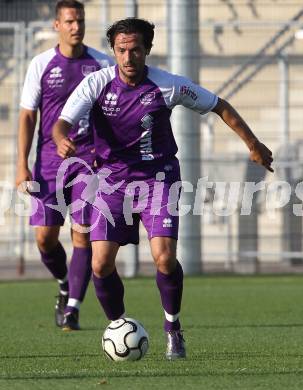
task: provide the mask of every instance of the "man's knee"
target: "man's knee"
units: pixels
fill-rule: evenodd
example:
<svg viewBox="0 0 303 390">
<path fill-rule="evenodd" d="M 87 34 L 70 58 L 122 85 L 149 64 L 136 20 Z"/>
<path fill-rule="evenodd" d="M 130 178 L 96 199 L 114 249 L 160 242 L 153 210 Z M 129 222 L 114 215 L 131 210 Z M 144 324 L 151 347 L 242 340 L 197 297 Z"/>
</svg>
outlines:
<svg viewBox="0 0 303 390">
<path fill-rule="evenodd" d="M 114 242 L 104 241 L 92 241 L 92 249 L 93 253 L 92 260 L 92 269 L 94 274 L 98 277 L 106 277 L 110 275 L 115 269 L 115 261 L 117 253 L 119 248 L 119 244 Z"/>
<path fill-rule="evenodd" d="M 90 247 L 91 244 L 90 243 L 89 233 L 86 233 L 82 232 L 72 229 L 72 234 L 71 232 L 73 245 L 75 247 L 82 248 L 86 248 Z"/>
<path fill-rule="evenodd" d="M 94 274 L 98 277 L 103 277 L 101 278 L 108 276 L 114 271 L 115 267 L 115 260 L 110 257 L 99 256 L 93 255 L 92 260 L 92 269 Z"/>
<path fill-rule="evenodd" d="M 40 229 L 38 228 L 36 232 L 36 240 L 39 250 L 45 253 L 48 253 L 55 249 L 58 244 L 58 234 L 50 229 L 51 230 L 44 229 Z"/>
<path fill-rule="evenodd" d="M 154 259 L 157 269 L 161 272 L 167 274 L 169 274 L 173 272 L 176 266 L 177 261 L 175 252 L 168 249 L 154 253 Z"/>
</svg>

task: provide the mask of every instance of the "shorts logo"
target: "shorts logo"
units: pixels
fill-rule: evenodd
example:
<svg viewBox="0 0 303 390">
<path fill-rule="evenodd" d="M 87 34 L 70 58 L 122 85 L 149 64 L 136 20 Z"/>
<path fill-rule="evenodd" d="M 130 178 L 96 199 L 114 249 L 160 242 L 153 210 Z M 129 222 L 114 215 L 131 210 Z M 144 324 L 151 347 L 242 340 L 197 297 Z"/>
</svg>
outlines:
<svg viewBox="0 0 303 390">
<path fill-rule="evenodd" d="M 164 166 L 164 171 L 169 172 L 173 170 L 173 169 L 172 165 L 168 165 L 168 164 Z"/>
<path fill-rule="evenodd" d="M 151 104 L 154 99 L 155 101 L 155 92 L 148 92 L 146 93 L 141 93 L 140 96 L 140 100 L 141 104 L 142 104 L 146 106 L 146 105 L 150 105 Z"/>
<path fill-rule="evenodd" d="M 83 135 L 88 133 L 89 125 L 89 113 L 86 114 L 81 118 L 78 125 L 79 125 L 79 127 L 77 133 L 79 135 Z"/>
<path fill-rule="evenodd" d="M 91 73 L 96 71 L 96 66 L 92 65 L 82 65 L 81 70 L 83 75 L 86 76 Z"/>
<path fill-rule="evenodd" d="M 172 219 L 170 218 L 164 218 L 163 221 L 163 227 L 166 228 L 171 228 L 172 226 Z"/>
</svg>

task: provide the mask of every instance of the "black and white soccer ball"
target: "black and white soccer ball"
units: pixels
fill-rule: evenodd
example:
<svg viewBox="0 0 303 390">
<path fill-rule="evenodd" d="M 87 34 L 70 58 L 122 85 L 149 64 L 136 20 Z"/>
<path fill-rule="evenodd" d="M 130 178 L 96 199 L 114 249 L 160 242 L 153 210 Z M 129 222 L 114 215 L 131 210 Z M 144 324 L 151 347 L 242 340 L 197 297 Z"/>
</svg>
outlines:
<svg viewBox="0 0 303 390">
<path fill-rule="evenodd" d="M 102 348 L 109 359 L 116 361 L 131 361 L 140 360 L 147 352 L 149 344 L 149 338 L 148 334 L 142 325 L 137 320 L 130 318 L 121 318 L 110 323 L 107 327 L 102 337 Z"/>
</svg>

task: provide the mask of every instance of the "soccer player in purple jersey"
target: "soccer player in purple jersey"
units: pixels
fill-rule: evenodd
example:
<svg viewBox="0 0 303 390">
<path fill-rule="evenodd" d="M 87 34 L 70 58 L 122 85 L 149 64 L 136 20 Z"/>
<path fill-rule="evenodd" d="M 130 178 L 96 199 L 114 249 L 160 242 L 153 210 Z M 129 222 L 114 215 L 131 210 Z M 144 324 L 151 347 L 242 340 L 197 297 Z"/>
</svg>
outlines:
<svg viewBox="0 0 303 390">
<path fill-rule="evenodd" d="M 167 344 L 166 357 L 170 359 L 182 358 L 186 355 L 179 317 L 181 305 L 183 282 L 182 268 L 176 257 L 176 252 L 178 233 L 178 194 L 170 191 L 180 179 L 179 165 L 176 156 L 177 148 L 170 122 L 171 111 L 177 105 L 181 105 L 203 114 L 213 110 L 220 118 L 243 139 L 250 151 L 250 158 L 271 171 L 272 153 L 265 145 L 260 142 L 234 108 L 227 102 L 184 77 L 178 76 L 153 67 L 145 66 L 146 56 L 150 53 L 154 34 L 154 25 L 142 19 L 130 18 L 116 22 L 107 30 L 107 37 L 116 57 L 117 65 L 91 74 L 77 87 L 70 97 L 53 129 L 53 136 L 59 156 L 65 158 L 74 154 L 75 144 L 67 136 L 72 127 L 87 109 L 91 111 L 94 126 L 96 154 L 102 165 L 100 172 L 110 172 L 100 185 L 97 198 L 100 202 L 100 217 L 98 225 L 91 233 L 93 256 L 92 265 L 94 283 L 97 297 L 109 320 L 115 320 L 124 315 L 124 288 L 115 266 L 115 258 L 120 245 L 138 242 L 138 224 L 140 219 L 147 230 L 152 254 L 157 270 L 156 279 L 160 294 L 165 316 L 164 329 L 167 334 Z M 106 208 L 101 204 L 109 206 L 115 224 L 107 217 Z M 133 210 L 137 211 L 131 224 L 129 219 Z M 126 207 L 130 198 L 131 208 Z"/>
<path fill-rule="evenodd" d="M 16 181 L 16 185 L 33 180 L 39 183 L 41 191 L 32 193 L 38 206 L 37 211 L 30 217 L 30 224 L 36 227 L 36 239 L 42 261 L 54 277 L 58 280 L 60 289 L 55 308 L 55 323 L 64 330 L 79 330 L 79 307 L 84 298 L 91 275 L 91 246 L 88 233 L 84 233 L 79 227 L 86 226 L 90 223 L 90 210 L 84 201 L 82 206 L 76 210 L 71 210 L 72 227 L 71 232 L 73 247 L 72 256 L 68 272 L 65 251 L 59 240 L 60 227 L 64 224 L 65 215 L 49 206 L 57 204 L 56 193 L 56 180 L 57 172 L 62 160 L 56 153 L 56 146 L 52 140 L 51 129 L 70 94 L 87 74 L 113 64 L 113 60 L 106 55 L 83 44 L 85 29 L 85 14 L 83 4 L 75 0 L 63 0 L 56 3 L 54 27 L 59 36 L 59 41 L 57 46 L 34 57 L 29 66 L 26 76 L 21 101 L 21 107 L 19 124 L 18 157 Z M 74 163 L 64 177 L 64 187 L 80 173 L 87 174 L 95 159 L 92 130 L 89 125 L 89 113 L 84 113 L 74 125 L 69 137 L 77 147 L 77 156 L 87 163 L 87 167 L 80 163 Z M 40 116 L 36 162 L 32 173 L 28 166 L 28 160 L 39 110 Z M 64 189 L 64 196 L 67 204 L 71 204 L 80 199 L 84 184 L 80 183 Z"/>
</svg>

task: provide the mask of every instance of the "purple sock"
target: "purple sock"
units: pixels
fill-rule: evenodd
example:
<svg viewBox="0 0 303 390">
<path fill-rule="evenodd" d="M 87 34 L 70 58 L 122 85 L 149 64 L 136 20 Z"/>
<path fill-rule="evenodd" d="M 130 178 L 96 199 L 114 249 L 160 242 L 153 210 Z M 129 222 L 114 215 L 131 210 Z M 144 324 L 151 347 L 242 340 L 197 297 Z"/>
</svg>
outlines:
<svg viewBox="0 0 303 390">
<path fill-rule="evenodd" d="M 65 251 L 60 242 L 59 241 L 57 245 L 50 253 L 45 253 L 40 251 L 42 261 L 54 277 L 55 279 L 64 280 L 67 274 L 66 255 Z M 60 288 L 63 290 L 68 291 L 68 282 L 60 283 Z"/>
<path fill-rule="evenodd" d="M 74 247 L 69 268 L 69 273 L 68 277 L 69 283 L 69 298 L 73 298 L 82 302 L 84 298 L 91 276 L 92 269 L 91 266 L 92 252 L 91 248 L 80 248 Z"/>
<path fill-rule="evenodd" d="M 116 268 L 111 275 L 103 278 L 99 278 L 93 274 L 93 280 L 95 287 L 96 295 L 106 315 L 109 320 L 115 320 L 122 316 L 125 311 L 123 299 L 124 299 L 124 287 L 121 279 L 118 274 Z"/>
<path fill-rule="evenodd" d="M 180 313 L 182 297 L 183 285 L 183 272 L 181 264 L 177 260 L 177 264 L 175 269 L 172 273 L 167 275 L 157 271 L 156 280 L 160 293 L 163 308 L 165 312 L 166 320 L 165 318 L 164 329 L 166 331 L 179 330 L 181 326 L 178 318 Z M 170 321 L 166 318 L 169 316 L 170 317 Z"/>
</svg>

